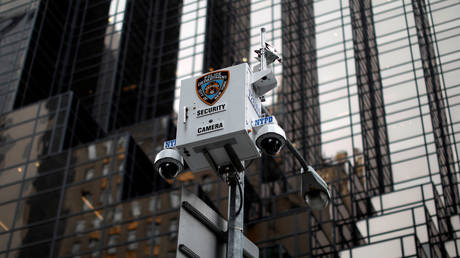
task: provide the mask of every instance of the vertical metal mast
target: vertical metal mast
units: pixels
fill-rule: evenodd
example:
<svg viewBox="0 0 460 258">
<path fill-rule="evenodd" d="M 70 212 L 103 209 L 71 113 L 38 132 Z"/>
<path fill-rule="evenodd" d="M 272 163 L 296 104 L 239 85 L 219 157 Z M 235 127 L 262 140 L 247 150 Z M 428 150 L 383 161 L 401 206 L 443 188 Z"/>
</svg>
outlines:
<svg viewBox="0 0 460 258">
<path fill-rule="evenodd" d="M 228 230 L 227 234 L 228 238 L 227 251 L 227 258 L 243 258 L 243 242 L 244 220 L 244 180 L 245 172 L 243 169 L 241 172 L 235 171 L 233 177 L 229 181 L 229 198 L 228 221 Z M 263 71 L 266 67 L 265 35 L 265 28 L 261 28 L 260 39 L 260 71 Z"/>
<path fill-rule="evenodd" d="M 228 221 L 228 225 L 227 234 L 228 238 L 227 251 L 227 258 L 243 258 L 243 240 L 244 218 L 244 171 L 240 172 L 235 171 L 236 176 L 229 185 L 229 198 Z M 240 195 L 238 192 L 239 191 L 238 187 L 241 187 Z"/>
</svg>

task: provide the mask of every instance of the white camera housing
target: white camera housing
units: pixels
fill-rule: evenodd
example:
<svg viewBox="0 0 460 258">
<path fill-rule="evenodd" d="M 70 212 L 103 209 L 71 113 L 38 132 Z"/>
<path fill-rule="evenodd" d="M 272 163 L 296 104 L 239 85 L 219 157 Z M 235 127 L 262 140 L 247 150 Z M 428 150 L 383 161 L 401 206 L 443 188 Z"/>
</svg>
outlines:
<svg viewBox="0 0 460 258">
<path fill-rule="evenodd" d="M 262 117 L 261 101 L 252 86 L 253 72 L 246 62 L 235 66 L 225 68 L 202 75 L 186 79 L 181 82 L 179 112 L 177 128 L 176 148 L 182 155 L 192 171 L 202 171 L 232 164 L 232 160 L 225 148 L 226 144 L 232 148 L 239 161 L 249 160 L 259 158 L 261 154 L 255 143 L 255 137 L 252 122 Z"/>
<path fill-rule="evenodd" d="M 160 176 L 168 180 L 173 179 L 182 171 L 184 167 L 184 163 L 182 155 L 175 149 L 164 149 L 156 155 L 154 166 L 155 170 L 159 172 Z"/>
<path fill-rule="evenodd" d="M 273 156 L 279 153 L 280 150 L 284 147 L 286 140 L 285 132 L 280 126 L 275 123 L 269 123 L 264 125 L 259 129 L 257 129 L 256 138 L 256 143 L 257 147 L 263 151 L 263 153 Z"/>
</svg>

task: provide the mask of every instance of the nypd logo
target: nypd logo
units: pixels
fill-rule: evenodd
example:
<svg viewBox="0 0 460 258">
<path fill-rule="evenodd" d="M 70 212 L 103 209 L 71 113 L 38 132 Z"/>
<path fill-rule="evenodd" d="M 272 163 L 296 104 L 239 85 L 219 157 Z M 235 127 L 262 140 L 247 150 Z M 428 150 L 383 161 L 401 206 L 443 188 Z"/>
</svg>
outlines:
<svg viewBox="0 0 460 258">
<path fill-rule="evenodd" d="M 212 72 L 204 75 L 200 77 L 196 80 L 196 91 L 199 98 L 206 104 L 211 106 L 215 104 L 221 97 L 225 91 L 227 87 L 229 79 L 229 71 L 215 71 L 217 72 Z"/>
</svg>

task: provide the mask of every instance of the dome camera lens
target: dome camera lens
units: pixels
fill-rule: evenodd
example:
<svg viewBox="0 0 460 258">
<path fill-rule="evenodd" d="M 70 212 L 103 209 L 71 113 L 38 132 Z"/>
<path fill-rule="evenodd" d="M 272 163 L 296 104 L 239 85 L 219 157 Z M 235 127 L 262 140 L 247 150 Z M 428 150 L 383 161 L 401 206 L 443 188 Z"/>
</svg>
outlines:
<svg viewBox="0 0 460 258">
<path fill-rule="evenodd" d="M 309 207 L 310 206 L 313 210 L 318 210 L 323 208 L 327 206 L 328 202 L 328 200 L 327 195 L 322 191 L 318 190 L 314 190 L 306 193 L 304 196 L 305 201 Z"/>
<path fill-rule="evenodd" d="M 260 144 L 261 144 L 262 149 L 268 154 L 271 155 L 275 155 L 278 153 L 282 146 L 282 142 L 279 140 L 275 138 L 268 137 L 268 138 L 262 140 Z"/>
<path fill-rule="evenodd" d="M 175 164 L 171 162 L 165 162 L 159 166 L 159 172 L 164 178 L 168 179 L 172 179 L 176 176 L 179 171 L 179 167 Z"/>
</svg>

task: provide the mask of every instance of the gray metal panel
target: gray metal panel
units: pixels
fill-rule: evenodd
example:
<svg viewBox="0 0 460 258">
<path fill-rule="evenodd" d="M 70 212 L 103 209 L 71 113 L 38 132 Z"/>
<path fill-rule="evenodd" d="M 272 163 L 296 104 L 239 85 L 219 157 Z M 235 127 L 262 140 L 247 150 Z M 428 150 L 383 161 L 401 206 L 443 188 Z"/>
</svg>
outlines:
<svg viewBox="0 0 460 258">
<path fill-rule="evenodd" d="M 182 204 L 181 206 L 179 224 L 179 230 L 177 248 L 177 258 L 188 258 L 191 256 L 188 256 L 181 251 L 179 246 L 184 245 L 200 257 L 203 258 L 208 258 L 225 257 L 226 246 L 224 242 L 218 240 L 217 235 L 193 216 Z M 227 227 L 227 222 L 223 219 L 194 194 L 183 188 L 181 196 L 181 204 L 188 203 L 203 215 L 215 226 L 222 231 L 225 231 Z"/>
<path fill-rule="evenodd" d="M 226 239 L 227 221 L 209 207 L 198 197 L 183 187 L 181 195 L 181 205 L 179 223 L 179 228 L 176 258 L 183 258 L 198 257 L 203 258 L 226 258 Z M 256 245 L 244 236 L 243 243 L 243 251 L 245 257 L 255 258 L 259 257 L 259 251 Z"/>
<path fill-rule="evenodd" d="M 243 253 L 244 257 L 253 258 L 258 258 L 259 256 L 259 248 L 251 241 L 244 236 L 243 237 Z"/>
</svg>

